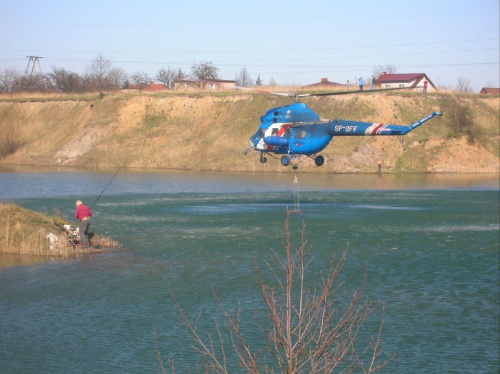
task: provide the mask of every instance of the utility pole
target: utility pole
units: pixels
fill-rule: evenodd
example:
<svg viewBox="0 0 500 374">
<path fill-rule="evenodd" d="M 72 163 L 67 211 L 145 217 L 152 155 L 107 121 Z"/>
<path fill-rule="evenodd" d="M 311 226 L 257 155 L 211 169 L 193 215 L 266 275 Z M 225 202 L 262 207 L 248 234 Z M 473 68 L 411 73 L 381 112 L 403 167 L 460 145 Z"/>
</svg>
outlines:
<svg viewBox="0 0 500 374">
<path fill-rule="evenodd" d="M 29 58 L 28 63 L 25 74 L 25 76 L 28 76 L 28 71 L 31 64 L 31 70 L 29 76 L 31 77 L 36 68 L 37 62 L 38 64 L 38 71 L 41 75 L 42 73 L 40 62 L 40 59 L 43 57 L 37 56 L 26 56 Z"/>
</svg>

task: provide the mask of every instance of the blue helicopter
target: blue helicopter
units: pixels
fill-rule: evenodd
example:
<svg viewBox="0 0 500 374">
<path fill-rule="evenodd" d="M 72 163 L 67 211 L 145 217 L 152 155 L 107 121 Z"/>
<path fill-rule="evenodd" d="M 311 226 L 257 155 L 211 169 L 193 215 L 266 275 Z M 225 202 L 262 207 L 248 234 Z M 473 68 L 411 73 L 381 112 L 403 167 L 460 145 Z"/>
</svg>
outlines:
<svg viewBox="0 0 500 374">
<path fill-rule="evenodd" d="M 371 135 L 402 136 L 406 134 L 436 116 L 442 116 L 441 112 L 435 111 L 423 118 L 407 126 L 333 119 L 321 120 L 319 116 L 304 103 L 298 101 L 299 97 L 314 96 L 322 96 L 394 90 L 395 89 L 378 89 L 380 90 L 306 94 L 269 93 L 282 96 L 293 96 L 297 102 L 287 105 L 270 109 L 260 118 L 261 122 L 255 134 L 249 138 L 250 148 L 246 149 L 245 154 L 252 150 L 260 152 L 260 163 L 267 163 L 267 156 L 279 155 L 282 166 L 289 166 L 292 160 L 305 156 L 314 160 L 317 166 L 322 166 L 325 160 L 323 156 L 318 155 L 330 142 L 334 136 L 362 136 Z"/>
</svg>

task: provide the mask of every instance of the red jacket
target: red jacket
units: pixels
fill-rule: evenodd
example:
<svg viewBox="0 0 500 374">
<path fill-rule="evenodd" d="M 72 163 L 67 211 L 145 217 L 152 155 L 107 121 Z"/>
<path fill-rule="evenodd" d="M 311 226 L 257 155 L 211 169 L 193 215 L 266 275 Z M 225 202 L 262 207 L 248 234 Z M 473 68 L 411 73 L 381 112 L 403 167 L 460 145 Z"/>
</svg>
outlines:
<svg viewBox="0 0 500 374">
<path fill-rule="evenodd" d="M 80 205 L 76 207 L 75 216 L 78 220 L 82 220 L 83 218 L 92 216 L 92 213 L 89 207 L 83 204 Z"/>
</svg>

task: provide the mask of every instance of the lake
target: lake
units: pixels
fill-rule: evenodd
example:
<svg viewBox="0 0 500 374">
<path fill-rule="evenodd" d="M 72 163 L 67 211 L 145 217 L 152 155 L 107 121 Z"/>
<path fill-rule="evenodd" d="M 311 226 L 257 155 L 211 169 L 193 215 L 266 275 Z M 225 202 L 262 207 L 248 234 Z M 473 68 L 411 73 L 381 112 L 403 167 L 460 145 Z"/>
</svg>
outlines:
<svg viewBox="0 0 500 374">
<path fill-rule="evenodd" d="M 124 247 L 99 254 L 70 259 L 45 259 L 0 255 L 0 373 L 144 373 L 159 370 L 155 340 L 164 362 L 172 358 L 179 374 L 198 360 L 175 314 L 169 284 L 185 311 L 194 318 L 201 310 L 200 327 L 213 332 L 213 319 L 222 317 L 211 292 L 214 287 L 224 306 L 231 310 L 242 304 L 242 330 L 255 347 L 262 341 L 256 319 L 265 308 L 255 283 L 254 261 L 263 271 L 274 250 L 282 251 L 286 209 L 299 206 L 300 213 L 289 216 L 294 246 L 298 246 L 303 222 L 312 258 L 308 276 L 318 282 L 320 271 L 327 271 L 330 259 L 347 251 L 347 261 L 342 273 L 346 284 L 339 292 L 339 299 L 347 300 L 366 274 L 365 297 L 386 306 L 383 339 L 384 352 L 397 355 L 386 371 L 401 373 L 498 373 L 500 360 L 499 297 L 499 176 L 414 174 L 320 175 L 297 173 L 297 184 L 293 174 L 239 174 L 166 171 L 95 170 L 56 168 L 0 167 L 0 199 L 14 202 L 24 207 L 49 214 L 59 212 L 73 222 L 74 202 L 78 197 L 93 208 L 92 227 L 98 234 L 115 238 Z M 381 316 L 380 308 L 365 322 L 366 334 L 376 333 Z M 236 364 L 233 372 L 242 371 Z"/>
</svg>

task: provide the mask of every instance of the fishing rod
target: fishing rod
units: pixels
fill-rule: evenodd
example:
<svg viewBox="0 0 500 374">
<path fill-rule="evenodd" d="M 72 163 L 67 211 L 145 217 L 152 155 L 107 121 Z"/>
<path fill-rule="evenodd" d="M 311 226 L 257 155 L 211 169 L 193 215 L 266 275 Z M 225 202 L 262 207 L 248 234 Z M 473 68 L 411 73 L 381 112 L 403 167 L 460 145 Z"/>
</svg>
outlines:
<svg viewBox="0 0 500 374">
<path fill-rule="evenodd" d="M 103 194 L 108 187 L 112 182 L 123 167 L 124 166 L 121 166 L 114 175 L 106 186 L 102 191 L 100 194 L 91 206 L 90 209 L 94 208 L 93 207 L 99 199 Z"/>
</svg>

